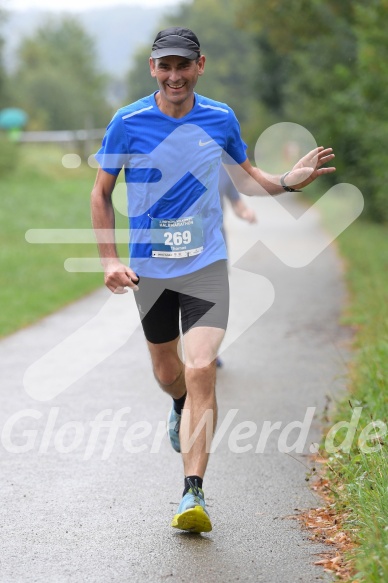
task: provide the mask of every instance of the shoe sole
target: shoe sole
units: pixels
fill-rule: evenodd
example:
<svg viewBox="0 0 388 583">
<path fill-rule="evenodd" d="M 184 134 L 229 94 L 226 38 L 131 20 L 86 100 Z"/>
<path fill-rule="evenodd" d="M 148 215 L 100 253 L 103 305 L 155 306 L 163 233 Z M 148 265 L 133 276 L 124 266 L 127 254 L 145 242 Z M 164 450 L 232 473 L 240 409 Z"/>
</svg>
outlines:
<svg viewBox="0 0 388 583">
<path fill-rule="evenodd" d="M 193 533 L 210 532 L 212 529 L 212 525 L 209 517 L 200 505 L 190 509 L 180 514 L 175 515 L 172 521 L 171 526 L 185 531 L 189 531 Z"/>
</svg>

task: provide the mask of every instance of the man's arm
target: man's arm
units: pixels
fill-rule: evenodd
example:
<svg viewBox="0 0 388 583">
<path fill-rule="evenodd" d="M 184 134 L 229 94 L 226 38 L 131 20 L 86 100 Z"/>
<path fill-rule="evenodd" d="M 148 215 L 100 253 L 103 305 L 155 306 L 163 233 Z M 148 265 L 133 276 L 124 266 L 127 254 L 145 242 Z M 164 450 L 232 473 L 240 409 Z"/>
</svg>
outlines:
<svg viewBox="0 0 388 583">
<path fill-rule="evenodd" d="M 271 175 L 258 168 L 252 166 L 248 159 L 241 164 L 231 165 L 225 165 L 225 166 L 235 185 L 238 191 L 249 196 L 277 195 L 286 192 L 281 184 L 281 175 Z M 303 188 L 315 180 L 318 176 L 336 171 L 335 167 L 321 167 L 326 163 L 330 161 L 335 157 L 331 148 L 318 147 L 310 152 L 299 161 L 286 176 L 285 181 L 286 186 L 299 190 Z"/>
<path fill-rule="evenodd" d="M 99 168 L 96 179 L 91 195 L 91 203 L 92 221 L 96 236 L 101 262 L 105 275 L 105 284 L 113 293 L 127 293 L 126 287 L 134 289 L 138 289 L 136 285 L 138 278 L 135 272 L 121 262 L 119 258 L 115 241 L 115 217 L 112 199 L 112 195 L 115 185 L 117 177 Z"/>
<path fill-rule="evenodd" d="M 244 202 L 240 196 L 238 199 L 234 199 L 230 200 L 233 211 L 235 215 L 251 224 L 257 223 L 256 215 L 253 209 L 247 206 Z"/>
<path fill-rule="evenodd" d="M 221 198 L 221 204 L 223 207 L 223 198 L 226 197 L 230 202 L 235 214 L 242 219 L 250 223 L 256 223 L 257 221 L 254 211 L 245 204 L 229 175 L 225 169 L 223 164 L 221 164 L 219 176 L 219 190 Z"/>
</svg>

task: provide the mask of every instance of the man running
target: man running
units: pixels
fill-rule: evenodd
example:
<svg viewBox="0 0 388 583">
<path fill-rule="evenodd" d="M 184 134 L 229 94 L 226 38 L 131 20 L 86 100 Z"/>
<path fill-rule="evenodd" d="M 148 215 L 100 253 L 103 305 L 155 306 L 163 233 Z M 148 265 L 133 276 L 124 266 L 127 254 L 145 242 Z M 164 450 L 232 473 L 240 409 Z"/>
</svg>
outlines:
<svg viewBox="0 0 388 583">
<path fill-rule="evenodd" d="M 218 186 L 220 163 L 225 165 L 239 192 L 249 195 L 274 195 L 303 188 L 322 174 L 333 172 L 335 168 L 321 168 L 334 157 L 330 148 L 319 147 L 308 154 L 283 176 L 270 175 L 252 166 L 247 157 L 238 122 L 233 112 L 227 105 L 197 94 L 194 89 L 205 68 L 205 56 L 201 55 L 199 39 L 190 29 L 175 27 L 158 32 L 153 45 L 149 63 L 151 76 L 156 79 L 158 91 L 120 109 L 109 124 L 100 149 L 96 156 L 100 166 L 92 193 L 92 216 L 107 287 L 114 293 L 126 293 L 129 289 L 134 291 L 157 382 L 173 400 L 168 422 L 170 440 L 173 448 L 182 454 L 184 470 L 184 489 L 182 499 L 171 526 L 194 532 L 209 532 L 212 528 L 203 493 L 203 480 L 208 461 L 211 440 L 217 422 L 216 383 L 216 356 L 227 326 L 229 303 L 226 247 L 222 231 L 222 214 Z M 130 238 L 130 266 L 120 262 L 114 239 L 115 224 L 112 194 L 119 172 L 123 166 L 127 185 Z"/>
</svg>

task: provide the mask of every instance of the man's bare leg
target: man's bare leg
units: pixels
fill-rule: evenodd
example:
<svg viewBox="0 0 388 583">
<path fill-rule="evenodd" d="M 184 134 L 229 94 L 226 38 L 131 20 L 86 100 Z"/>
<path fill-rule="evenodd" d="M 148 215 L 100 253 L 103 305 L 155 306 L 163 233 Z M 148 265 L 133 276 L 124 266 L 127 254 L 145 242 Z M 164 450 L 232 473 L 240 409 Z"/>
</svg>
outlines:
<svg viewBox="0 0 388 583">
<path fill-rule="evenodd" d="M 215 392 L 216 370 L 216 357 L 225 331 L 217 328 L 203 327 L 195 327 L 186 333 L 183 340 L 185 356 L 185 365 L 180 357 L 179 339 L 161 344 L 148 343 L 155 376 L 162 389 L 175 399 L 179 399 L 187 392 L 186 400 L 182 414 L 178 442 L 182 452 L 185 480 L 185 491 L 177 512 L 174 516 L 171 525 L 176 528 L 193 532 L 208 532 L 213 528 L 206 507 L 201 483 L 208 463 L 210 446 L 217 420 L 217 408 Z"/>
<path fill-rule="evenodd" d="M 203 327 L 194 327 L 186 333 L 183 340 L 186 364 L 185 376 L 186 380 L 187 395 L 185 405 L 182 414 L 180 437 L 185 476 L 198 476 L 203 478 L 208 462 L 210 446 L 217 420 L 217 407 L 215 391 L 216 377 L 216 364 L 215 360 L 225 331 L 219 328 Z M 195 441 L 191 438 L 197 433 Z M 202 428 L 198 431 L 202 422 Z"/>
<path fill-rule="evenodd" d="M 160 387 L 174 399 L 179 399 L 187 392 L 186 402 L 182 414 L 180 436 L 181 446 L 185 475 L 195 475 L 203 477 L 207 466 L 211 441 L 217 423 L 217 407 L 215 391 L 216 373 L 216 365 L 215 360 L 225 332 L 223 329 L 207 327 L 194 327 L 186 333 L 183 340 L 186 364 L 182 362 L 179 346 L 179 337 L 169 342 L 158 344 L 148 343 L 155 377 Z M 197 428 L 205 421 L 204 425 L 198 433 Z M 192 437 L 197 433 L 194 442 Z"/>
<path fill-rule="evenodd" d="M 179 354 L 179 337 L 172 341 L 159 344 L 148 342 L 148 346 L 152 361 L 154 375 L 160 387 L 174 399 L 179 399 L 186 393 L 185 374 L 185 368 Z"/>
</svg>

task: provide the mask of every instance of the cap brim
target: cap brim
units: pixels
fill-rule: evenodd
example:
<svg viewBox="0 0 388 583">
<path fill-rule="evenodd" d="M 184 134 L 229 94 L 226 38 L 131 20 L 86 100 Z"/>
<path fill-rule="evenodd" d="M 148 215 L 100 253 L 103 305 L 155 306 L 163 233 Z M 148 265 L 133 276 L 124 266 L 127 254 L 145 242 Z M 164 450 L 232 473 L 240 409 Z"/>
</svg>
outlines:
<svg viewBox="0 0 388 583">
<path fill-rule="evenodd" d="M 197 52 L 191 51 L 187 49 L 181 48 L 165 48 L 161 49 L 157 49 L 151 52 L 151 58 L 159 58 L 169 56 L 179 56 L 184 57 L 191 60 L 195 60 L 200 56 Z"/>
</svg>

